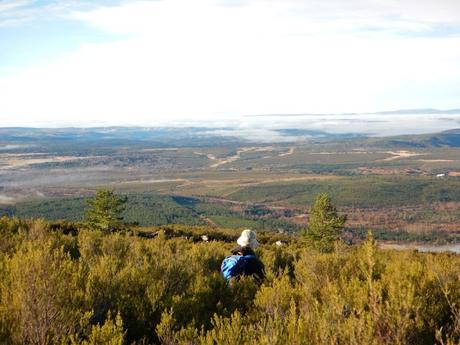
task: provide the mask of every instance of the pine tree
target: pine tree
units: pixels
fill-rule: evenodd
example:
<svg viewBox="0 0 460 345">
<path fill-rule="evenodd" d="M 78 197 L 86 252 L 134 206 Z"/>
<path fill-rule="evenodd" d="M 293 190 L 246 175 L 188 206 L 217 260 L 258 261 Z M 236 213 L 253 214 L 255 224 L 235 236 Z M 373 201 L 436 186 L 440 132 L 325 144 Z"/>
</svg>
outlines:
<svg viewBox="0 0 460 345">
<path fill-rule="evenodd" d="M 308 230 L 303 232 L 302 235 L 306 238 L 307 242 L 318 249 L 323 252 L 330 252 L 334 250 L 336 242 L 339 240 L 340 236 L 347 218 L 347 215 L 338 215 L 335 207 L 331 203 L 330 197 L 325 193 L 321 193 L 316 196 L 315 204 L 312 208 L 309 221 Z"/>
<path fill-rule="evenodd" d="M 113 232 L 118 231 L 124 228 L 122 212 L 124 211 L 124 205 L 127 201 L 127 196 L 118 196 L 113 189 L 98 189 L 94 198 L 87 201 L 88 207 L 85 211 L 85 215 L 84 224 L 86 228 L 98 230 L 105 232 Z"/>
</svg>

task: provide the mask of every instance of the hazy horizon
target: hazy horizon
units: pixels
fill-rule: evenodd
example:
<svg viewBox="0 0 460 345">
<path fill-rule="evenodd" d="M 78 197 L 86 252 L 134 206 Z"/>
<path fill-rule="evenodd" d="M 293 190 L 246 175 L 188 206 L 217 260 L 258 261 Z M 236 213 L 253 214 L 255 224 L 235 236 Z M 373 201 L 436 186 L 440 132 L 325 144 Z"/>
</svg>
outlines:
<svg viewBox="0 0 460 345">
<path fill-rule="evenodd" d="M 52 129 L 79 128 L 87 129 L 122 128 L 199 128 L 192 134 L 198 137 L 207 136 L 213 136 L 234 137 L 249 141 L 266 142 L 277 142 L 296 141 L 311 137 L 344 136 L 351 137 L 355 136 L 384 137 L 403 135 L 411 135 L 435 133 L 460 128 L 460 110 L 455 113 L 442 114 L 434 113 L 429 114 L 417 113 L 411 114 L 399 113 L 349 114 L 303 114 L 277 115 L 273 114 L 253 116 L 243 116 L 222 118 L 218 121 L 197 120 L 193 121 L 162 121 L 139 123 L 100 123 L 96 122 L 86 123 L 61 123 L 57 122 L 37 124 L 33 126 L 13 126 L 0 128 L 13 128 L 11 127 Z"/>
</svg>

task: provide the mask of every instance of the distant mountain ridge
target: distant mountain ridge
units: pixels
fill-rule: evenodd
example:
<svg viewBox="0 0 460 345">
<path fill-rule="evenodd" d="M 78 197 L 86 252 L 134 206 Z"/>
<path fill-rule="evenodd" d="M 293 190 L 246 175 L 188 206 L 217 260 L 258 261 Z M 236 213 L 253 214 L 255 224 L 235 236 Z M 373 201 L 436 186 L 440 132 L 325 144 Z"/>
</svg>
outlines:
<svg viewBox="0 0 460 345">
<path fill-rule="evenodd" d="M 460 148 L 460 128 L 458 129 L 453 129 L 440 132 L 436 133 L 416 135 L 407 135 L 391 137 L 386 137 L 378 139 L 380 145 L 384 144 L 389 147 L 409 147 L 420 148 L 439 147 L 443 147 Z"/>
</svg>

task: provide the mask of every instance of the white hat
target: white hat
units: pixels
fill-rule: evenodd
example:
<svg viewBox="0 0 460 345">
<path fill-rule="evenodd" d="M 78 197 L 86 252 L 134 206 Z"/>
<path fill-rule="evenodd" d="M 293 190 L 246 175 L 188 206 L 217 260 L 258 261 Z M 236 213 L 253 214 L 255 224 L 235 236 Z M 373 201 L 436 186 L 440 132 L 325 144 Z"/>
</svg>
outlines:
<svg viewBox="0 0 460 345">
<path fill-rule="evenodd" d="M 237 242 L 240 246 L 245 247 L 256 248 L 259 244 L 256 238 L 256 232 L 252 230 L 248 229 L 244 229 L 246 230 L 243 230 L 240 236 L 237 241 Z"/>
</svg>

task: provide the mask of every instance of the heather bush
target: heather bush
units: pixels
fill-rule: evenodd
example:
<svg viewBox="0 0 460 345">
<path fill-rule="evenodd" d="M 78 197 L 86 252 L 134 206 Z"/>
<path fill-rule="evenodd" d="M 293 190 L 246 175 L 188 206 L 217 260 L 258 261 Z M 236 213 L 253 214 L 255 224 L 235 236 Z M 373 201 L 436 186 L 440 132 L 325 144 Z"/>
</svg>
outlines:
<svg viewBox="0 0 460 345">
<path fill-rule="evenodd" d="M 145 229 L 141 231 L 111 234 L 89 228 L 75 232 L 62 231 L 40 220 L 24 222 L 17 219 L 0 218 L 0 225 L 0 344 L 14 344 L 239 344 L 459 344 L 460 337 L 460 256 L 453 254 L 433 254 L 410 251 L 381 251 L 371 237 L 360 246 L 338 246 L 331 254 L 304 247 L 295 237 L 288 239 L 283 247 L 274 246 L 270 233 L 261 234 L 261 245 L 257 252 L 266 267 L 266 280 L 260 284 L 249 278 L 240 279 L 230 287 L 219 273 L 220 263 L 234 245 L 230 239 L 238 237 L 229 230 L 218 230 L 214 235 L 210 228 L 191 228 L 170 226 L 166 229 Z M 208 234 L 211 240 L 206 242 L 200 240 L 201 234 Z M 138 236 L 153 231 L 155 236 Z"/>
</svg>

